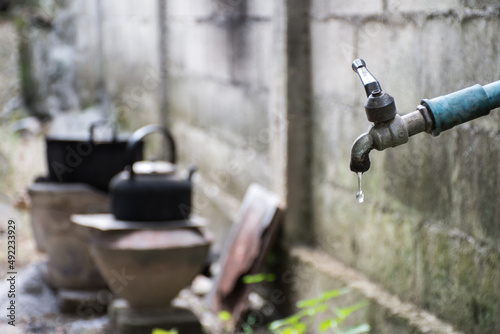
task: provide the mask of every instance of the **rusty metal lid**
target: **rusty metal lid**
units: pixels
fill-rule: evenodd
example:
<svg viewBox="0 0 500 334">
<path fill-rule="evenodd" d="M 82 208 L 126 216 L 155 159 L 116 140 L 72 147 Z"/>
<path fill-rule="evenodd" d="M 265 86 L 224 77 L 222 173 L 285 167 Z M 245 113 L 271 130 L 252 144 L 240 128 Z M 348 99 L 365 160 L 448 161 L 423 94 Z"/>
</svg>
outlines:
<svg viewBox="0 0 500 334">
<path fill-rule="evenodd" d="M 205 246 L 213 242 L 209 235 L 204 234 L 199 228 L 180 228 L 180 229 L 164 230 L 144 230 L 122 231 L 110 231 L 92 236 L 91 241 L 92 245 L 102 248 L 118 250 L 156 250 L 178 248 L 192 248 L 200 246 Z"/>
<path fill-rule="evenodd" d="M 118 220 L 111 214 L 76 214 L 71 216 L 71 222 L 78 225 L 101 231 L 134 230 L 143 230 L 147 229 L 158 230 L 166 230 L 180 228 L 186 228 L 203 227 L 207 226 L 207 221 L 206 219 L 196 215 L 190 215 L 190 218 L 185 220 L 145 222 L 127 221 Z"/>
</svg>

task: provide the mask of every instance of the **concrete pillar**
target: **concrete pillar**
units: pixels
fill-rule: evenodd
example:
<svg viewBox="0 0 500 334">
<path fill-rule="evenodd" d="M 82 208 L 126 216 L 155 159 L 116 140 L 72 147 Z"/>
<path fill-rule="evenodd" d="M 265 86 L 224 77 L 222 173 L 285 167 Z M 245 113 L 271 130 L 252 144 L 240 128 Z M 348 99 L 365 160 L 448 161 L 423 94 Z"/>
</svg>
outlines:
<svg viewBox="0 0 500 334">
<path fill-rule="evenodd" d="M 292 0 L 286 2 L 286 50 L 287 62 L 286 69 L 287 73 L 286 92 L 288 129 L 287 134 L 287 167 L 286 171 L 287 189 L 286 238 L 287 242 L 295 241 L 308 243 L 312 239 L 311 226 L 312 221 L 311 208 L 312 189 L 311 182 L 312 141 L 311 131 L 312 127 L 312 113 L 311 96 L 312 92 L 311 79 L 310 32 L 309 16 L 310 0 Z"/>
</svg>

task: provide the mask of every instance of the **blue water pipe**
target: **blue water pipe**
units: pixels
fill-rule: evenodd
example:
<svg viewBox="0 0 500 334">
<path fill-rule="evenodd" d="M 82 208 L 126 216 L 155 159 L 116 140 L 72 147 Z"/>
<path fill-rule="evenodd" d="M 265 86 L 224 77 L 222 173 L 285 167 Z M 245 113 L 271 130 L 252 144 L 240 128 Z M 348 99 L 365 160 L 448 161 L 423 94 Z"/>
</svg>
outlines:
<svg viewBox="0 0 500 334">
<path fill-rule="evenodd" d="M 426 107 L 431 115 L 433 123 L 433 130 L 432 134 L 436 135 L 455 126 L 489 114 L 491 110 L 500 107 L 500 80 L 483 86 L 477 84 L 453 93 L 431 99 L 425 99 L 421 101 L 422 105 Z"/>
</svg>

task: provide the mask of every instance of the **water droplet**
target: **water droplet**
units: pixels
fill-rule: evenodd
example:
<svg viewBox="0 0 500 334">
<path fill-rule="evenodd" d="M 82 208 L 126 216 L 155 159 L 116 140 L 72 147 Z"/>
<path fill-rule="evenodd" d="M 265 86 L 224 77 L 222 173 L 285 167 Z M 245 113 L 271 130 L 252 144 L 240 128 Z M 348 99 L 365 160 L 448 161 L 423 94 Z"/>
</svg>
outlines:
<svg viewBox="0 0 500 334">
<path fill-rule="evenodd" d="M 364 195 L 362 191 L 361 185 L 362 177 L 362 173 L 360 172 L 357 173 L 358 181 L 358 192 L 356 193 L 356 197 L 358 201 L 358 203 L 363 203 L 364 199 Z"/>
</svg>

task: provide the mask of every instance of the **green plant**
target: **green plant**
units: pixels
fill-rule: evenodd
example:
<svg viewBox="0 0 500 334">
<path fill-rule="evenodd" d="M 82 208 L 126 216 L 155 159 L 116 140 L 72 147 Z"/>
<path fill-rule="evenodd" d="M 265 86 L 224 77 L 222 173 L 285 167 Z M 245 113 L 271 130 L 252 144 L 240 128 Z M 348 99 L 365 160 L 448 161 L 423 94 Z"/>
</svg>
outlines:
<svg viewBox="0 0 500 334">
<path fill-rule="evenodd" d="M 166 330 L 155 328 L 154 330 L 153 328 L 152 334 L 178 334 L 178 332 L 175 328 L 170 330 Z"/>
<path fill-rule="evenodd" d="M 224 322 L 230 321 L 232 317 L 230 312 L 226 311 L 220 311 L 218 314 L 219 321 L 220 320 Z"/>
<path fill-rule="evenodd" d="M 318 328 L 321 333 L 331 330 L 331 333 L 340 334 L 355 334 L 368 333 L 371 327 L 367 324 L 363 324 L 346 328 L 342 327 L 343 322 L 354 312 L 368 305 L 366 301 L 342 308 L 333 307 L 333 311 L 328 303 L 332 299 L 350 292 L 348 288 L 323 292 L 320 297 L 297 302 L 297 307 L 301 310 L 283 319 L 277 320 L 269 324 L 269 330 L 274 334 L 300 334 L 305 333 L 316 315 L 329 311 L 334 314 L 320 323 Z"/>
<path fill-rule="evenodd" d="M 267 282 L 271 282 L 275 281 L 276 277 L 274 274 L 258 273 L 259 274 L 251 275 L 246 275 L 242 277 L 242 282 L 245 284 L 253 284 L 260 283 L 265 281 Z"/>
</svg>

